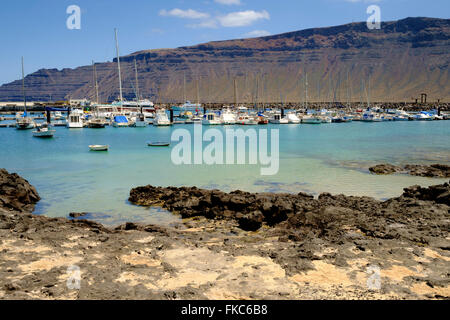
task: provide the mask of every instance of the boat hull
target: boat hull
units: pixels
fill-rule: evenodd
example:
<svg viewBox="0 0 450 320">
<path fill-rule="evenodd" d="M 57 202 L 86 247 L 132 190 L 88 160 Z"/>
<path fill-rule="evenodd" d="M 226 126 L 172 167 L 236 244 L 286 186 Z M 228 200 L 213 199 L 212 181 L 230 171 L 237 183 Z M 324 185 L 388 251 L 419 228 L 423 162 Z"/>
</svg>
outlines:
<svg viewBox="0 0 450 320">
<path fill-rule="evenodd" d="M 109 147 L 110 146 L 104 145 L 90 145 L 89 147 L 91 151 L 108 151 Z"/>
<path fill-rule="evenodd" d="M 52 138 L 54 136 L 55 130 L 49 130 L 47 131 L 33 131 L 33 136 L 39 138 Z"/>
</svg>

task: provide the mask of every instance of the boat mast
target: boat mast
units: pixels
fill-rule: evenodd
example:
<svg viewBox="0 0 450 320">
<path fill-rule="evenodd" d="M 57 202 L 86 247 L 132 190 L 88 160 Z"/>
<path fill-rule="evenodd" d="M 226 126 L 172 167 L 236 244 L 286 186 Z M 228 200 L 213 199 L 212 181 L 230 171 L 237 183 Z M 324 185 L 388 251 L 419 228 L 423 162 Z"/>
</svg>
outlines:
<svg viewBox="0 0 450 320">
<path fill-rule="evenodd" d="M 25 116 L 26 114 L 26 98 L 25 91 L 24 74 L 24 59 L 22 55 L 22 61 L 21 59 L 22 63 L 21 62 L 22 66 L 22 90 L 23 94 L 24 108 Z"/>
<path fill-rule="evenodd" d="M 368 81 L 368 86 L 367 101 L 367 106 L 369 110 L 370 108 L 370 74 L 369 72 Z"/>
<path fill-rule="evenodd" d="M 135 90 L 136 92 L 137 106 L 141 108 L 140 109 L 141 114 L 143 113 L 143 109 L 141 105 L 140 104 L 140 99 L 141 101 L 139 90 L 138 75 L 137 68 L 137 64 L 136 59 L 134 59 L 135 77 L 136 84 L 136 88 Z"/>
<path fill-rule="evenodd" d="M 238 104 L 237 99 L 237 90 L 236 77 L 234 80 L 234 102 L 236 108 Z"/>
<path fill-rule="evenodd" d="M 117 34 L 117 30 L 115 27 L 115 38 L 116 44 L 117 60 L 118 66 L 119 82 L 120 100 L 121 108 L 123 105 L 123 95 L 122 88 L 121 69 L 120 64 L 119 47 Z"/>
<path fill-rule="evenodd" d="M 99 101 L 99 96 L 98 87 L 97 76 L 95 63 L 96 62 L 92 61 L 93 66 L 93 70 L 94 84 L 96 95 L 96 102 L 98 105 Z"/>
<path fill-rule="evenodd" d="M 350 104 L 349 89 L 349 71 L 347 68 L 347 89 L 346 87 L 347 91 L 347 107 L 348 109 Z"/>
<path fill-rule="evenodd" d="M 308 76 L 306 72 L 305 77 L 305 97 L 306 111 L 308 108 Z"/>
<path fill-rule="evenodd" d="M 256 77 L 255 80 L 256 84 L 255 89 L 255 108 L 257 111 L 258 107 L 258 98 L 259 88 L 259 84 L 258 77 Z"/>
<path fill-rule="evenodd" d="M 199 80 L 197 77 L 196 82 L 196 87 L 197 101 L 197 105 L 201 106 L 199 105 L 201 105 L 200 102 L 199 85 Z"/>
<path fill-rule="evenodd" d="M 140 97 L 139 86 L 138 79 L 137 64 L 136 59 L 134 59 L 135 75 L 136 89 L 136 93 L 138 101 L 139 104 Z"/>
<path fill-rule="evenodd" d="M 186 72 L 184 71 L 183 87 L 183 100 L 184 98 L 183 104 L 186 104 L 186 100 L 187 102 L 186 97 Z"/>
</svg>

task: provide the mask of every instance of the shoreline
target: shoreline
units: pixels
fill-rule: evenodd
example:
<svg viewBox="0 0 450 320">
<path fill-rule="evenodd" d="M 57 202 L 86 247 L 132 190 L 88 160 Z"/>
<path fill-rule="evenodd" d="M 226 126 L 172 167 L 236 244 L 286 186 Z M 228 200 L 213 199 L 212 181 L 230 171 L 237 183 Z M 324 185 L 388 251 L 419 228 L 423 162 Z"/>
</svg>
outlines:
<svg viewBox="0 0 450 320">
<path fill-rule="evenodd" d="M 227 196 L 238 196 L 242 199 L 231 199 L 231 208 L 242 211 L 240 216 L 231 215 L 219 217 L 199 214 L 202 208 L 190 205 L 191 215 L 172 227 L 126 223 L 113 229 L 92 221 L 38 216 L 28 213 L 38 199 L 29 196 L 32 189 L 24 179 L 3 172 L 2 189 L 14 182 L 29 191 L 21 194 L 9 193 L 9 201 L 16 204 L 15 209 L 5 207 L 3 194 L 0 211 L 0 299 L 450 299 L 450 281 L 447 277 L 450 245 L 448 217 L 450 187 L 448 183 L 428 188 L 414 187 L 406 188 L 402 196 L 384 201 L 363 197 L 323 194 L 316 200 L 306 194 L 290 195 L 235 193 L 228 194 L 194 188 L 172 188 L 140 187 L 139 198 L 133 188 L 129 195 L 144 202 L 173 207 L 178 194 L 185 193 L 177 202 L 194 201 L 214 192 L 222 201 L 213 201 L 212 209 L 223 206 Z M 253 197 L 263 197 L 271 203 L 257 231 L 244 231 L 262 216 L 245 209 Z M 81 289 L 70 290 L 66 284 L 68 278 L 67 267 L 77 265 L 81 272 Z M 368 267 L 378 267 L 381 272 L 381 290 L 367 289 Z M 285 210 L 289 199 L 299 208 L 294 215 Z"/>
</svg>

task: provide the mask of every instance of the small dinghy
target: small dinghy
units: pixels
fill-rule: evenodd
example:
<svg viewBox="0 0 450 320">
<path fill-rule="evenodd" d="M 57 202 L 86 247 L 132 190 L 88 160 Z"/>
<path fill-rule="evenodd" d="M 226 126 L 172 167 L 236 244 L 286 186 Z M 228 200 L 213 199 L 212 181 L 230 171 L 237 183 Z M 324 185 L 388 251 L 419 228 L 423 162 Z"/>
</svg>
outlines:
<svg viewBox="0 0 450 320">
<path fill-rule="evenodd" d="M 44 125 L 37 126 L 35 131 L 32 132 L 34 137 L 43 138 L 52 138 L 54 134 L 56 131 L 50 128 L 52 127 L 44 123 Z"/>
<path fill-rule="evenodd" d="M 165 147 L 170 146 L 170 142 L 147 142 L 148 146 L 157 147 Z"/>
<path fill-rule="evenodd" d="M 108 151 L 109 147 L 108 145 L 90 145 L 89 147 L 91 151 Z"/>
</svg>

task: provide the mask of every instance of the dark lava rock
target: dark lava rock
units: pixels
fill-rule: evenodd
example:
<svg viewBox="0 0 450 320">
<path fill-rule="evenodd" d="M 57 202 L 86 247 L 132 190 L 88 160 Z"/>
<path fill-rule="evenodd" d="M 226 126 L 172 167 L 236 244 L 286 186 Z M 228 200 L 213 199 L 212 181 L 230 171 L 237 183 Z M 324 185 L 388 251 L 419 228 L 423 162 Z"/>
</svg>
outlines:
<svg viewBox="0 0 450 320">
<path fill-rule="evenodd" d="M 165 188 L 149 186 L 145 186 L 132 189 L 130 193 L 129 201 L 138 205 L 149 206 L 156 205 L 161 206 L 173 212 L 178 213 L 184 218 L 199 216 L 203 216 L 211 219 L 230 219 L 237 220 L 242 229 L 252 231 L 259 229 L 264 221 L 269 225 L 274 225 L 286 220 L 289 216 L 299 212 L 303 212 L 307 208 L 313 207 L 317 200 L 314 200 L 312 196 L 301 193 L 297 195 L 291 194 L 272 194 L 266 193 L 254 194 L 237 190 L 230 193 L 222 192 L 218 190 L 205 190 L 194 187 L 191 188 L 187 187 L 176 188 L 172 187 Z"/>
<path fill-rule="evenodd" d="M 418 185 L 407 188 L 404 189 L 403 197 L 411 198 L 428 201 L 433 201 L 439 203 L 445 204 L 450 206 L 450 186 L 449 182 L 444 184 L 431 186 L 427 188 L 424 188 Z"/>
<path fill-rule="evenodd" d="M 370 168 L 369 169 L 370 172 L 381 175 L 384 174 L 390 174 L 398 172 L 405 172 L 411 175 L 416 176 L 428 177 L 445 178 L 450 178 L 450 166 L 441 164 L 423 165 L 408 165 L 401 167 L 389 164 L 380 164 Z"/>
<path fill-rule="evenodd" d="M 407 165 L 406 164 L 405 169 L 410 175 L 428 177 L 449 178 L 450 176 L 450 166 L 446 165 L 438 164 L 428 165 Z"/>
<path fill-rule="evenodd" d="M 79 213 L 75 212 L 71 212 L 70 214 L 69 212 L 69 217 L 73 218 L 77 218 L 82 217 L 87 215 L 89 213 L 83 212 Z"/>
<path fill-rule="evenodd" d="M 247 231 L 255 231 L 259 229 L 262 225 L 264 218 L 263 214 L 259 211 L 255 211 L 247 215 L 244 215 L 238 218 L 239 227 L 244 230 Z"/>
<path fill-rule="evenodd" d="M 388 164 L 380 164 L 369 168 L 369 171 L 375 174 L 382 175 L 390 174 L 402 171 L 402 168 L 394 165 Z"/>
<path fill-rule="evenodd" d="M 35 205 L 40 199 L 40 197 L 37 192 L 35 188 L 26 180 L 21 177 L 15 173 L 11 174 L 4 169 L 0 169 L 0 208 L 11 210 L 16 210 L 22 212 L 29 212 L 33 210 Z"/>
<path fill-rule="evenodd" d="M 384 201 L 380 201 L 369 197 L 322 194 L 316 199 L 303 193 L 295 194 L 251 193 L 240 191 L 227 193 L 216 190 L 204 190 L 193 187 L 167 188 L 148 186 L 132 189 L 130 193 L 130 202 L 142 205 L 156 204 L 185 217 L 203 216 L 209 219 L 224 219 L 236 221 L 241 229 L 248 231 L 255 231 L 261 228 L 264 224 L 275 228 L 275 232 L 281 239 L 299 241 L 309 238 L 325 239 L 337 244 L 344 243 L 350 239 L 399 239 L 424 244 L 447 237 L 449 227 L 450 184 L 446 183 L 426 188 L 415 186 L 407 188 L 402 196 Z M 125 230 L 130 228 L 125 226 Z"/>
</svg>

